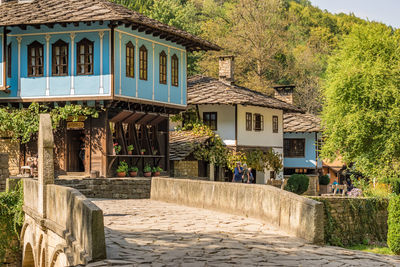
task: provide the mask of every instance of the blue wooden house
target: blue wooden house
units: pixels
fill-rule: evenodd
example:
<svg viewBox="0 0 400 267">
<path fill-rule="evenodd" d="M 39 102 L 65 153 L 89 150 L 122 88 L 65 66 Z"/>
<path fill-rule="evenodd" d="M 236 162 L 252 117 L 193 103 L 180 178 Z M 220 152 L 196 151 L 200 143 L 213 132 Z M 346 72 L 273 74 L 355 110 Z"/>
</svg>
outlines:
<svg viewBox="0 0 400 267">
<path fill-rule="evenodd" d="M 167 25 L 105 0 L 19 0 L 1 1 L 0 5 L 0 104 L 15 105 L 23 108 L 34 102 L 46 103 L 50 105 L 65 105 L 71 103 L 104 108 L 98 119 L 91 118 L 72 123 L 67 121 L 57 130 L 56 137 L 57 170 L 61 173 L 99 171 L 101 176 L 113 175 L 113 165 L 122 158 L 136 165 L 159 165 L 168 170 L 168 115 L 186 109 L 187 93 L 187 53 L 202 50 L 220 50 L 218 46 L 181 30 Z M 113 142 L 118 142 L 122 147 L 120 155 L 113 155 Z M 127 147 L 132 144 L 135 148 L 132 155 L 128 155 Z M 84 158 L 79 159 L 79 152 L 85 151 Z"/>
</svg>

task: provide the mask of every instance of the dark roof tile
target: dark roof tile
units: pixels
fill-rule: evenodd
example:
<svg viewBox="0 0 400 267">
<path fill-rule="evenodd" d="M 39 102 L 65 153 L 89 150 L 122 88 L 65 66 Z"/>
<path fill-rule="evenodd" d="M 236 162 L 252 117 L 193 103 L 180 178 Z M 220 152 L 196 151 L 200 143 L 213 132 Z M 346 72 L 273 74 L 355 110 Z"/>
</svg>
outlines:
<svg viewBox="0 0 400 267">
<path fill-rule="evenodd" d="M 188 78 L 188 104 L 237 104 L 259 106 L 277 109 L 282 109 L 286 111 L 297 112 L 303 112 L 299 108 L 287 103 L 259 92 L 251 90 L 247 88 L 235 85 L 226 84 L 219 80 L 214 78 L 198 75 Z"/>
<path fill-rule="evenodd" d="M 197 143 L 203 144 L 211 137 L 206 135 L 199 135 L 195 134 L 191 131 L 173 131 L 169 133 L 170 156 L 170 160 L 176 161 L 183 160 L 190 155 L 193 151 L 193 145 Z"/>
<path fill-rule="evenodd" d="M 284 114 L 284 132 L 287 133 L 292 133 L 292 132 L 296 133 L 305 132 L 320 132 L 321 130 L 321 119 L 318 117 L 312 114 L 291 113 L 288 113 Z"/>
</svg>

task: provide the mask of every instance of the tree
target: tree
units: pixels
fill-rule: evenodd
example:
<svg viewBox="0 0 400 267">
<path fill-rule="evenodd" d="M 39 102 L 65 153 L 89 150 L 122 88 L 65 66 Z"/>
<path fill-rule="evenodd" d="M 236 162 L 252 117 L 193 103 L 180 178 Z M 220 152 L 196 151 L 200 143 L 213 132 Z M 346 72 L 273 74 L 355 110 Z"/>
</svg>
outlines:
<svg viewBox="0 0 400 267">
<path fill-rule="evenodd" d="M 350 34 L 339 44 L 339 48 L 330 59 L 326 76 L 324 95 L 326 100 L 323 112 L 323 120 L 325 141 L 322 148 L 323 156 L 333 158 L 340 154 L 345 162 L 354 162 L 357 170 L 373 178 L 398 179 L 400 172 L 400 144 L 399 140 L 400 132 L 400 34 L 385 25 L 377 23 L 371 23 L 366 26 L 355 26 Z"/>
</svg>

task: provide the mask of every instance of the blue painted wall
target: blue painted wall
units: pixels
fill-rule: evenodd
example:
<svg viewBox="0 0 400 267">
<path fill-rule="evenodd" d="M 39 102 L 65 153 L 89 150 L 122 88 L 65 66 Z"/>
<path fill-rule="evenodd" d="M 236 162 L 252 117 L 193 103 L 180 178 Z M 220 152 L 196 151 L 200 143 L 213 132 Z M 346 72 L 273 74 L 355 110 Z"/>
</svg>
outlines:
<svg viewBox="0 0 400 267">
<path fill-rule="evenodd" d="M 186 51 L 184 47 L 141 32 L 131 30 L 123 26 L 116 29 L 115 38 L 115 94 L 119 96 L 125 96 L 131 98 L 136 98 L 180 105 L 186 105 L 186 84 L 187 76 L 186 69 L 187 64 L 186 59 Z M 130 41 L 135 47 L 135 78 L 126 77 L 126 44 Z M 148 52 L 148 80 L 139 80 L 139 49 L 143 44 Z M 159 55 L 163 50 L 167 55 L 167 84 L 160 84 L 159 75 Z M 171 59 L 173 55 L 177 55 L 179 62 L 179 81 L 178 86 L 171 85 Z"/>
<path fill-rule="evenodd" d="M 291 158 L 284 156 L 284 168 L 316 168 L 316 154 L 317 156 L 315 137 L 315 133 L 284 133 L 284 139 L 305 139 L 305 158 Z M 322 168 L 322 164 L 321 160 L 318 160 L 318 168 Z M 321 136 L 318 134 L 318 138 Z"/>
<path fill-rule="evenodd" d="M 94 23 L 90 26 L 81 23 L 79 27 L 55 25 L 53 29 L 43 25 L 39 30 L 28 25 L 27 30 L 23 30 L 17 27 L 7 28 L 12 31 L 8 34 L 7 43 L 12 45 L 11 78 L 7 78 L 7 83 L 10 87 L 10 94 L 0 92 L 0 98 L 17 98 L 74 97 L 107 96 L 111 95 L 111 45 L 110 30 L 106 22 L 102 25 Z M 134 31 L 121 25 L 115 31 L 115 95 L 130 98 L 181 105 L 186 105 L 186 93 L 187 67 L 185 47 L 176 44 L 142 32 Z M 76 60 L 77 56 L 76 44 L 85 37 L 94 43 L 94 74 L 85 76 L 77 75 Z M 51 70 L 52 43 L 62 40 L 69 44 L 69 76 L 52 77 Z M 36 40 L 44 46 L 44 77 L 28 77 L 27 46 Z M 126 77 L 126 44 L 130 41 L 135 45 L 135 78 Z M 148 80 L 139 80 L 139 48 L 144 44 L 148 51 Z M 166 51 L 168 64 L 167 75 L 167 85 L 159 84 L 159 55 L 162 51 Z M 171 81 L 171 58 L 175 53 L 179 60 L 179 86 L 172 86 Z M 3 74 L 3 65 L 0 63 L 0 85 Z M 49 43 L 49 52 L 47 56 L 47 47 L 46 36 L 50 36 Z M 103 46 L 101 54 L 101 39 L 99 33 L 104 33 L 102 42 Z M 2 48 L 0 43 L 0 61 L 3 61 Z M 73 43 L 71 39 L 71 32 L 74 36 Z M 20 80 L 17 78 L 20 70 Z M 101 61 L 103 69 L 102 74 L 101 71 Z M 47 86 L 49 90 L 46 95 Z"/>
</svg>

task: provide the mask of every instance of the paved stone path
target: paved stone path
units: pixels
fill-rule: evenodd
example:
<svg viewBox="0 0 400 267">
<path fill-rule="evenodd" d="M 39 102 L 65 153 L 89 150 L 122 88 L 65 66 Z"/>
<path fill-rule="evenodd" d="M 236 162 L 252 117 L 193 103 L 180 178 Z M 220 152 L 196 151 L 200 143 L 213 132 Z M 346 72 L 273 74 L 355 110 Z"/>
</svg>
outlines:
<svg viewBox="0 0 400 267">
<path fill-rule="evenodd" d="M 356 266 L 400 266 L 400 258 L 347 250 L 335 247 L 322 247 L 306 243 L 302 240 L 288 236 L 269 227 L 259 220 L 226 214 L 202 209 L 193 208 L 149 200 L 97 200 L 93 202 L 103 209 L 105 218 L 107 252 L 108 260 L 91 264 L 87 266 L 221 266 Z"/>
</svg>

